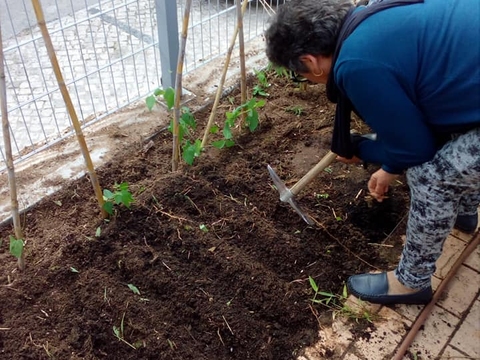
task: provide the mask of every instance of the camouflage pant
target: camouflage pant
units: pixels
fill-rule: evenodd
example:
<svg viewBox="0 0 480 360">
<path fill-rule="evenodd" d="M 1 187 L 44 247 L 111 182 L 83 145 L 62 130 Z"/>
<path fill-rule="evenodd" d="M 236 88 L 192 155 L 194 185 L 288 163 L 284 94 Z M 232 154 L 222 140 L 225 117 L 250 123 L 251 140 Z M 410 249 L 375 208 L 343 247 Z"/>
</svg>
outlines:
<svg viewBox="0 0 480 360">
<path fill-rule="evenodd" d="M 453 228 L 457 215 L 470 215 L 477 214 L 477 209 L 480 203 L 480 127 L 457 137 L 447 143 L 440 149 L 432 160 L 423 164 L 408 169 L 407 178 L 411 194 L 411 201 L 406 236 L 406 241 L 400 262 L 395 273 L 400 282 L 410 288 L 424 288 L 431 284 L 431 277 L 436 269 L 435 263 L 442 253 L 444 241 Z"/>
</svg>

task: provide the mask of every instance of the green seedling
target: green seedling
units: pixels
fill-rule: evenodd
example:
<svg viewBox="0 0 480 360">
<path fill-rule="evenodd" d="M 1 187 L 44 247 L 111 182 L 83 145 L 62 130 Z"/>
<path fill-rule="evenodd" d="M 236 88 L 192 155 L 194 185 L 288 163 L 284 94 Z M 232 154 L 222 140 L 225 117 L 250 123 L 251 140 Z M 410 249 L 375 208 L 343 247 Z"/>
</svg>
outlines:
<svg viewBox="0 0 480 360">
<path fill-rule="evenodd" d="M 202 224 L 199 226 L 200 230 L 202 230 L 203 232 L 207 232 L 209 231 L 206 225 Z"/>
<path fill-rule="evenodd" d="M 140 295 L 140 291 L 139 290 L 135 285 L 131 284 L 127 284 L 127 285 L 131 291 L 135 294 Z"/>
<path fill-rule="evenodd" d="M 245 124 L 251 132 L 255 131 L 259 124 L 259 118 L 257 109 L 265 105 L 265 100 L 259 100 L 258 102 L 256 98 L 253 98 L 246 103 L 239 106 L 231 112 L 226 112 L 226 119 L 225 124 L 223 129 L 223 133 L 224 139 L 217 141 L 215 141 L 211 144 L 215 147 L 220 149 L 226 147 L 230 147 L 234 145 L 233 134 L 232 130 L 235 126 L 236 121 L 242 114 L 246 113 Z"/>
<path fill-rule="evenodd" d="M 70 271 L 74 273 L 79 273 L 79 272 L 76 268 L 72 267 L 70 267 Z"/>
<path fill-rule="evenodd" d="M 10 235 L 9 238 L 10 243 L 9 246 L 9 250 L 12 255 L 18 259 L 21 257 L 24 249 L 24 241 L 21 239 L 16 239 L 14 236 Z"/>
<path fill-rule="evenodd" d="M 298 106 L 291 106 L 287 108 L 286 107 L 286 111 L 291 113 L 295 115 L 295 116 L 299 116 L 304 115 L 304 111 L 302 107 L 297 105 Z"/>
<path fill-rule="evenodd" d="M 316 194 L 317 199 L 318 198 L 327 199 L 329 198 L 329 194 L 327 193 L 324 193 L 320 194 Z"/>
<path fill-rule="evenodd" d="M 274 64 L 270 62 L 267 67 L 266 70 L 268 72 L 273 72 L 276 77 L 283 78 L 291 78 L 291 71 L 282 66 L 274 65 Z"/>
<path fill-rule="evenodd" d="M 97 238 L 101 236 L 101 227 L 97 227 L 96 231 L 95 232 L 95 237 L 97 237 Z"/>
<path fill-rule="evenodd" d="M 125 312 L 124 312 L 121 320 L 120 327 L 114 326 L 113 327 L 113 332 L 117 339 L 123 342 L 132 348 L 136 350 L 138 348 L 136 347 L 124 339 L 124 324 Z"/>
<path fill-rule="evenodd" d="M 327 167 L 323 170 L 326 172 L 330 174 L 333 173 L 333 169 L 329 166 L 330 167 Z"/>
<path fill-rule="evenodd" d="M 104 203 L 103 208 L 109 215 L 113 215 L 114 209 L 114 205 L 123 205 L 129 209 L 131 204 L 134 200 L 132 195 L 128 188 L 128 183 L 124 182 L 120 184 L 114 184 L 113 188 L 113 192 L 107 189 L 104 189 L 103 192 Z"/>
<path fill-rule="evenodd" d="M 254 70 L 256 76 L 259 84 L 263 89 L 270 87 L 270 83 L 268 81 L 267 76 L 265 71 L 261 70 L 260 71 Z"/>
<path fill-rule="evenodd" d="M 259 85 L 255 85 L 252 92 L 253 96 L 258 96 L 267 97 L 270 95 Z"/>
<path fill-rule="evenodd" d="M 188 165 L 192 165 L 196 157 L 200 156 L 202 149 L 201 144 L 201 140 L 197 139 L 187 139 L 187 137 L 191 137 L 192 132 L 196 129 L 197 124 L 193 115 L 188 107 L 182 107 L 181 112 L 181 116 L 179 120 L 178 129 L 178 141 L 182 148 L 182 158 Z M 168 129 L 168 130 L 173 133 L 173 118 Z"/>
<path fill-rule="evenodd" d="M 145 101 L 146 101 L 147 108 L 151 111 L 156 103 L 159 96 L 162 96 L 165 101 L 168 110 L 172 109 L 174 105 L 174 100 L 175 92 L 173 88 L 169 88 L 165 89 L 157 88 L 158 89 L 154 90 L 153 94 L 147 97 Z"/>
<path fill-rule="evenodd" d="M 374 319 L 374 315 L 369 312 L 363 302 L 359 300 L 359 306 L 355 309 L 348 305 L 346 302 L 348 295 L 346 285 L 343 286 L 342 294 L 334 294 L 329 292 L 319 291 L 318 286 L 313 278 L 309 275 L 309 280 L 310 286 L 314 292 L 314 296 L 311 300 L 313 303 L 322 305 L 333 311 L 334 316 L 339 315 L 358 321 L 365 320 L 371 323 Z"/>
</svg>

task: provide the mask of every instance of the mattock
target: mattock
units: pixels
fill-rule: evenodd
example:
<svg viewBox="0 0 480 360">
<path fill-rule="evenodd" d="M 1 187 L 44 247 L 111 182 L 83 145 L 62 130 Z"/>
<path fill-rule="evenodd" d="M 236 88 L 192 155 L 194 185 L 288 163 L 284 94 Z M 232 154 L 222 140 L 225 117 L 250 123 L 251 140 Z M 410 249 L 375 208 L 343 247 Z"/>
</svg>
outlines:
<svg viewBox="0 0 480 360">
<path fill-rule="evenodd" d="M 280 200 L 283 202 L 289 203 L 292 207 L 302 218 L 308 225 L 314 225 L 315 223 L 309 216 L 304 213 L 296 203 L 294 197 L 309 183 L 336 159 L 337 155 L 330 150 L 316 165 L 295 184 L 292 188 L 288 189 L 281 179 L 278 176 L 274 170 L 269 164 L 267 167 L 273 181 L 280 194 Z M 369 134 L 359 135 L 359 136 L 369 140 L 377 141 L 377 135 L 374 133 Z"/>
<path fill-rule="evenodd" d="M 315 166 L 296 183 L 290 190 L 279 177 L 271 166 L 269 164 L 267 167 L 273 182 L 280 194 L 280 200 L 291 205 L 294 210 L 298 213 L 307 224 L 314 225 L 315 223 L 310 217 L 303 212 L 297 204 L 294 198 L 301 190 L 332 163 L 336 159 L 337 155 L 333 152 L 329 151 Z"/>
</svg>

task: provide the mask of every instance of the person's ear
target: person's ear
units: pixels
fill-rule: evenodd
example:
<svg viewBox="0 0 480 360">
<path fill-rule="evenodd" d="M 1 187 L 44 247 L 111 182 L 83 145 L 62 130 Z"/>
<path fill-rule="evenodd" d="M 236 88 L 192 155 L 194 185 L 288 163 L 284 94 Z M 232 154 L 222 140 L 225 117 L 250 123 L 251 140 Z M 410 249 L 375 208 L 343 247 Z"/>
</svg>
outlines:
<svg viewBox="0 0 480 360">
<path fill-rule="evenodd" d="M 299 58 L 302 63 L 306 66 L 310 73 L 314 74 L 317 73 L 323 72 L 320 66 L 320 62 L 318 57 L 310 54 L 305 54 L 307 55 L 303 55 Z"/>
</svg>

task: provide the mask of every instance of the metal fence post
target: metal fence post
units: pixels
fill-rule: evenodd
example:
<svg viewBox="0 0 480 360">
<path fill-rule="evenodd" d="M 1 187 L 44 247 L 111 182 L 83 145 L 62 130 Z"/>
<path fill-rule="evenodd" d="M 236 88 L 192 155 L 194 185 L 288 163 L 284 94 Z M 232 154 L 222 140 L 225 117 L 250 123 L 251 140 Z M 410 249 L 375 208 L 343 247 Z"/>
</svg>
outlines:
<svg viewBox="0 0 480 360">
<path fill-rule="evenodd" d="M 179 36 L 177 14 L 177 0 L 155 0 L 159 46 L 161 65 L 161 72 L 162 88 L 174 88 L 175 86 L 176 69 L 177 65 L 179 48 Z"/>
</svg>

